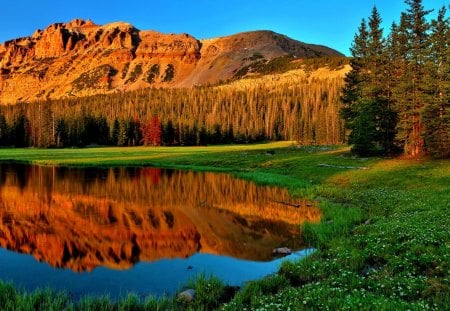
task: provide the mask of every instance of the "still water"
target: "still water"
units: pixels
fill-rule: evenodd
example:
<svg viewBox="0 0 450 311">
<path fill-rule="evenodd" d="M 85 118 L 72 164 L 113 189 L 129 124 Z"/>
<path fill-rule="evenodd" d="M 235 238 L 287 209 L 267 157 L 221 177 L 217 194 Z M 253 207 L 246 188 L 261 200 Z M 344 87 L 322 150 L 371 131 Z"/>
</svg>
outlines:
<svg viewBox="0 0 450 311">
<path fill-rule="evenodd" d="M 30 290 L 39 287 L 49 287 L 68 292 L 75 297 L 108 294 L 114 298 L 131 291 L 141 295 L 154 295 L 173 294 L 197 274 L 214 274 L 230 285 L 235 285 L 276 272 L 283 258 L 273 258 L 273 248 L 286 246 L 299 251 L 286 258 L 299 259 L 308 252 L 302 244 L 300 224 L 306 221 L 315 222 L 321 218 L 319 209 L 305 201 L 294 201 L 284 189 L 262 186 L 224 174 L 170 170 L 155 168 L 114 168 L 106 169 L 90 168 L 84 169 L 49 167 L 12 164 L 0 164 L 0 279 Z"/>
</svg>

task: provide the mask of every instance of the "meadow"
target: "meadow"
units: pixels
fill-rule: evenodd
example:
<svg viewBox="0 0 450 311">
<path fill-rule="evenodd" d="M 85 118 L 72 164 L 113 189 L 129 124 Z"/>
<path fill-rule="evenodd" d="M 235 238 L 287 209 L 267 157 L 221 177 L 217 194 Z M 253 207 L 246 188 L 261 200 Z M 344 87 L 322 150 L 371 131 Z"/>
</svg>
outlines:
<svg viewBox="0 0 450 311">
<path fill-rule="evenodd" d="M 44 289 L 29 293 L 16 288 L 12 284 L 0 283 L 0 310 L 212 310 L 311 310 L 315 309 L 346 310 L 450 310 L 450 160 L 386 158 L 364 158 L 353 156 L 347 147 L 333 146 L 298 146 L 289 141 L 263 144 L 193 147 L 154 147 L 55 149 L 0 149 L 0 161 L 11 161 L 44 165 L 75 166 L 147 166 L 225 172 L 262 184 L 269 184 L 287 188 L 292 196 L 319 201 L 323 214 L 320 224 L 303 224 L 302 233 L 307 245 L 318 249 L 315 253 L 302 261 L 284 263 L 277 274 L 248 284 L 236 291 L 213 277 L 201 277 L 186 286 L 197 290 L 194 302 L 188 303 L 173 297 L 142 299 L 132 293 L 118 301 L 112 301 L 107 297 L 96 298 L 88 297 L 76 302 L 71 299 L 70 294 Z"/>
</svg>

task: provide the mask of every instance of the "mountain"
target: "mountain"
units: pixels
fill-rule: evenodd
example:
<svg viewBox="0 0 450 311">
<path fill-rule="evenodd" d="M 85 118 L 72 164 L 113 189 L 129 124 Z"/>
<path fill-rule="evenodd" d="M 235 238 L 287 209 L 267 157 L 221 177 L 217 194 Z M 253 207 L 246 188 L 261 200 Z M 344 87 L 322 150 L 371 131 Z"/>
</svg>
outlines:
<svg viewBox="0 0 450 311">
<path fill-rule="evenodd" d="M 67 23 L 58 23 L 50 25 L 44 30 L 38 30 L 31 36 L 7 41 L 0 45 L 0 102 L 5 103 L 13 103 L 19 101 L 31 101 L 39 99 L 72 97 L 138 89 L 148 87 L 187 87 L 226 80 L 242 75 L 242 70 L 256 64 L 264 64 L 275 58 L 289 55 L 296 59 L 330 56 L 344 56 L 338 52 L 325 46 L 302 43 L 271 31 L 252 31 L 213 39 L 199 40 L 188 34 L 165 34 L 154 31 L 142 31 L 127 23 L 119 22 L 103 25 L 97 25 L 91 21 L 77 19 Z"/>
</svg>

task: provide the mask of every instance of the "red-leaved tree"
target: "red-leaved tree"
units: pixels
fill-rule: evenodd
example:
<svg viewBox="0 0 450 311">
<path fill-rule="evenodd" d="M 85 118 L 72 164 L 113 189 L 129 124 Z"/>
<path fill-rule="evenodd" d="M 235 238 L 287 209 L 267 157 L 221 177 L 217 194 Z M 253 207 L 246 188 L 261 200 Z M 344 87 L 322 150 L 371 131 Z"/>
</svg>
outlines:
<svg viewBox="0 0 450 311">
<path fill-rule="evenodd" d="M 159 119 L 157 116 L 153 116 L 150 121 L 151 122 L 144 122 L 141 124 L 142 140 L 143 144 L 147 146 L 150 145 L 156 146 L 160 146 L 161 144 L 161 139 L 162 135 L 161 124 Z"/>
</svg>

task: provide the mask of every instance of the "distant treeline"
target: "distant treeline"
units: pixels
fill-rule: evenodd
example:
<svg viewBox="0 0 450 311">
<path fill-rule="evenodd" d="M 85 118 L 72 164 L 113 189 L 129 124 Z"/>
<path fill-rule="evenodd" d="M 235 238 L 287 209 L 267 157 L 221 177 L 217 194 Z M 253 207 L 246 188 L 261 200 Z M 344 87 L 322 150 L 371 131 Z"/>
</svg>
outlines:
<svg viewBox="0 0 450 311">
<path fill-rule="evenodd" d="M 345 134 L 344 127 L 339 117 L 341 90 L 343 86 L 343 78 L 321 78 L 305 79 L 293 82 L 256 83 L 247 87 L 219 86 L 208 86 L 185 89 L 146 89 L 130 92 L 70 99 L 0 106 L 0 145 L 22 147 L 54 147 L 83 146 L 91 144 L 122 146 L 151 145 L 195 145 L 237 143 L 244 143 L 268 140 L 296 140 L 303 144 L 343 144 Z"/>
<path fill-rule="evenodd" d="M 428 16 L 431 12 L 423 7 L 422 0 L 406 0 L 407 11 L 401 14 L 400 22 L 392 24 L 390 33 L 385 38 L 381 24 L 382 20 L 375 7 L 367 23 L 363 18 L 352 47 L 352 71 L 347 74 L 343 98 L 344 105 L 342 114 L 351 133 L 349 141 L 354 151 L 362 155 L 394 153 L 402 150 L 407 156 L 416 157 L 428 154 L 438 157 L 450 157 L 450 23 L 445 6 L 437 12 L 437 18 L 429 22 Z"/>
</svg>

